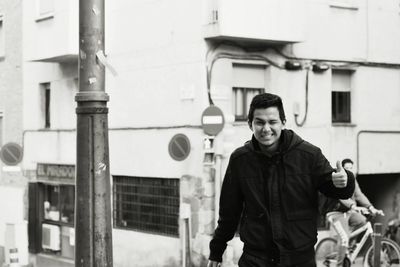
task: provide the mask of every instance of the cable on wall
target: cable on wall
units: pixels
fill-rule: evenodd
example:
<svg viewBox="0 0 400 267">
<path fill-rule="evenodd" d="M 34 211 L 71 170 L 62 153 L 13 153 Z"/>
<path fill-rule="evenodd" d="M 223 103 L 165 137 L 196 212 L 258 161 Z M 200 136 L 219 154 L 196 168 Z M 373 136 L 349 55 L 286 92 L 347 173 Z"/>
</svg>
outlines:
<svg viewBox="0 0 400 267">
<path fill-rule="evenodd" d="M 211 96 L 211 90 L 212 72 L 215 62 L 219 60 L 220 59 L 225 59 L 248 60 L 256 60 L 266 62 L 270 65 L 277 68 L 281 69 L 285 69 L 285 67 L 277 63 L 265 56 L 259 55 L 250 54 L 249 55 L 247 51 L 244 51 L 247 53 L 242 55 L 238 54 L 223 52 L 217 54 L 213 56 L 213 57 L 209 64 L 207 64 L 206 68 L 207 74 L 206 72 L 207 80 L 207 92 L 210 106 L 214 104 L 213 100 Z M 234 44 L 235 47 L 238 47 L 244 50 L 244 48 L 238 45 Z M 211 49 L 215 51 L 221 44 Z M 211 51 L 210 49 L 207 53 L 207 58 Z"/>
<path fill-rule="evenodd" d="M 307 68 L 306 74 L 305 87 L 305 110 L 303 119 L 300 123 L 298 120 L 299 114 L 295 113 L 294 116 L 295 123 L 298 127 L 302 127 L 305 123 L 307 118 L 308 113 L 309 95 L 309 76 L 310 68 Z"/>
<path fill-rule="evenodd" d="M 400 69 L 400 64 L 391 63 L 377 62 L 356 61 L 346 60 L 340 60 L 316 58 L 308 58 L 298 57 L 286 54 L 280 50 L 276 48 L 273 48 L 275 52 L 284 57 L 288 59 L 304 61 L 326 62 L 335 63 L 348 64 L 371 67 L 391 68 L 392 69 Z M 339 67 L 343 65 L 338 65 L 338 67 Z"/>
</svg>

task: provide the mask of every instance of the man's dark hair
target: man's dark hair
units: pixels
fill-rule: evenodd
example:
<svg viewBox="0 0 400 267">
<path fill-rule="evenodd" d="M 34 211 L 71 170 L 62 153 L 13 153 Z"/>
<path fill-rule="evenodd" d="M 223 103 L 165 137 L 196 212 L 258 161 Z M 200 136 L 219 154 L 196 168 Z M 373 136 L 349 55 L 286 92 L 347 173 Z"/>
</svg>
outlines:
<svg viewBox="0 0 400 267">
<path fill-rule="evenodd" d="M 343 168 L 345 164 L 348 163 L 354 164 L 352 160 L 348 158 L 344 158 L 346 159 L 343 159 L 341 163 L 342 165 Z"/>
<path fill-rule="evenodd" d="M 264 93 L 254 96 L 250 105 L 248 116 L 248 121 L 250 124 L 253 120 L 254 114 L 255 109 L 259 109 L 261 108 L 263 109 L 271 107 L 277 107 L 281 121 L 284 123 L 286 120 L 285 114 L 283 106 L 282 100 L 278 95 L 267 93 Z"/>
</svg>

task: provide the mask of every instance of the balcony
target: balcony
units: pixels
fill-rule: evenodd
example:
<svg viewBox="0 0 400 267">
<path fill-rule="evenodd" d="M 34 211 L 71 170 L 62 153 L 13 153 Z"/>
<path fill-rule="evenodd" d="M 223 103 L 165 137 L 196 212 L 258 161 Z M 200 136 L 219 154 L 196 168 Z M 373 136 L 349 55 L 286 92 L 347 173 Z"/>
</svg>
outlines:
<svg viewBox="0 0 400 267">
<path fill-rule="evenodd" d="M 40 13 L 35 5 L 35 1 L 26 1 L 24 6 L 25 10 L 26 18 L 24 22 L 24 33 L 26 37 L 24 44 L 24 48 L 26 52 L 26 59 L 31 61 L 54 62 L 77 62 L 78 57 L 79 17 L 79 8 L 77 0 L 71 1 L 54 1 L 54 6 L 51 11 L 44 13 Z"/>
<path fill-rule="evenodd" d="M 292 0 L 218 0 L 210 1 L 207 8 L 207 21 L 204 27 L 204 38 L 210 40 L 227 40 L 263 43 L 270 44 L 284 44 L 300 42 L 304 39 L 305 7 L 304 0 L 290 1 Z"/>
</svg>

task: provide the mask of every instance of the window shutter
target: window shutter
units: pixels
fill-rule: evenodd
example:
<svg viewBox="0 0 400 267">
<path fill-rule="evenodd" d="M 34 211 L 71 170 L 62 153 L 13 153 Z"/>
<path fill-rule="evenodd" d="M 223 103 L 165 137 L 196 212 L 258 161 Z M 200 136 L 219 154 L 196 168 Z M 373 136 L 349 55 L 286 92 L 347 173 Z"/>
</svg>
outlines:
<svg viewBox="0 0 400 267">
<path fill-rule="evenodd" d="M 41 219 L 40 214 L 41 214 L 39 206 L 40 201 L 40 197 L 39 184 L 37 183 L 29 183 L 28 194 L 29 201 L 28 216 L 28 246 L 30 253 L 37 253 L 41 251 Z"/>
</svg>

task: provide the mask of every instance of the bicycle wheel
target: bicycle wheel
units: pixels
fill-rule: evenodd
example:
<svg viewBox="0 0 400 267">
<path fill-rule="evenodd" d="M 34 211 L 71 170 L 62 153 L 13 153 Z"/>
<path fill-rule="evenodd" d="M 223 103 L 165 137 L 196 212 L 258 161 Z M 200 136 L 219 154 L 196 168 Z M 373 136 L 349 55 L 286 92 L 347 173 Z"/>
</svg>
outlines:
<svg viewBox="0 0 400 267">
<path fill-rule="evenodd" d="M 325 267 L 331 265 L 329 264 L 330 260 L 336 260 L 337 250 L 337 240 L 333 238 L 329 237 L 322 239 L 317 245 L 315 251 L 315 256 L 316 266 L 319 267 Z"/>
<path fill-rule="evenodd" d="M 381 244 L 380 267 L 385 267 L 389 266 L 400 267 L 400 247 L 395 242 L 391 240 L 386 238 L 382 238 L 381 243 Z M 365 255 L 364 260 L 364 267 L 375 267 L 373 266 L 374 258 L 374 248 L 372 244 L 368 249 Z"/>
</svg>

